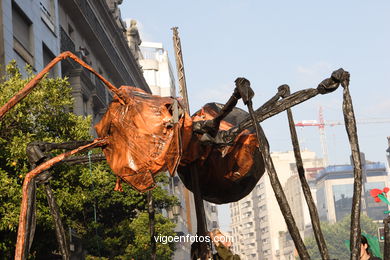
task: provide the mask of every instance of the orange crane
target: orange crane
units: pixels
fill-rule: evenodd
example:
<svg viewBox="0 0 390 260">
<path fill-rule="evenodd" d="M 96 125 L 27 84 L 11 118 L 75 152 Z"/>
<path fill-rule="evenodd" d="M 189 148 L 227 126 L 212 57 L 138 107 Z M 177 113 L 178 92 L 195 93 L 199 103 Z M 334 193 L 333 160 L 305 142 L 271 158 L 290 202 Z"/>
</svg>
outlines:
<svg viewBox="0 0 390 260">
<path fill-rule="evenodd" d="M 303 127 L 310 126 L 317 126 L 319 130 L 320 134 L 321 149 L 322 149 L 324 167 L 328 166 L 328 147 L 326 141 L 325 125 L 326 126 L 330 126 L 345 125 L 344 121 L 327 121 L 325 122 L 323 113 L 323 109 L 321 105 L 319 108 L 319 112 L 318 116 L 319 120 L 305 120 L 295 123 L 295 126 Z M 357 124 L 362 124 L 383 123 L 390 123 L 390 119 L 386 118 L 388 119 L 371 119 L 357 120 Z"/>
</svg>

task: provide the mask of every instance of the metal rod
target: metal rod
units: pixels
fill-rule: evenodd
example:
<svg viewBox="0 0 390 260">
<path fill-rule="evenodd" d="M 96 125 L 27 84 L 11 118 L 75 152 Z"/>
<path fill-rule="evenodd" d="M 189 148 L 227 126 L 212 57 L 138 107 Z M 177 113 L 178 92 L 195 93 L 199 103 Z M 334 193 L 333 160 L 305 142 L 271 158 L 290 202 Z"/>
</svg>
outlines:
<svg viewBox="0 0 390 260">
<path fill-rule="evenodd" d="M 52 215 L 55 228 L 55 231 L 58 244 L 62 257 L 63 260 L 69 260 L 70 258 L 70 248 L 67 240 L 66 237 L 63 225 L 58 206 L 56 202 L 55 197 L 52 190 L 49 182 L 48 182 L 46 183 L 45 184 L 45 190 L 51 214 Z"/>
<path fill-rule="evenodd" d="M 343 88 L 343 111 L 346 130 L 347 132 L 352 154 L 352 160 L 354 168 L 354 188 L 351 215 L 351 230 L 350 234 L 351 248 L 351 260 L 358 260 L 360 257 L 361 232 L 360 223 L 361 203 L 362 183 L 362 165 L 357 134 L 356 121 L 353 108 L 352 101 L 349 90 L 349 80 L 350 76 L 348 72 L 341 69 L 332 73 L 332 77 L 338 78 Z"/>
<path fill-rule="evenodd" d="M 179 85 L 179 89 L 180 93 L 183 98 L 185 111 L 190 115 L 190 110 L 188 96 L 185 76 L 183 59 L 181 43 L 180 38 L 178 34 L 178 27 L 174 27 L 170 29 L 174 30 L 173 31 L 173 43 L 175 52 L 176 66 L 178 77 Z M 192 230 L 191 208 L 191 204 L 190 191 L 184 187 L 183 190 L 185 200 L 187 225 L 189 232 L 193 231 Z"/>
<path fill-rule="evenodd" d="M 152 193 L 152 191 L 148 191 L 147 194 L 148 216 L 149 214 L 149 230 L 150 234 L 151 250 L 151 258 L 152 260 L 156 260 L 157 255 L 156 254 L 156 249 L 155 230 L 155 212 L 154 201 Z"/>
<path fill-rule="evenodd" d="M 390 221 L 390 215 L 383 220 L 384 226 L 385 239 L 384 244 L 384 260 L 390 260 L 390 229 L 389 225 Z"/>
<path fill-rule="evenodd" d="M 255 126 L 256 131 L 259 141 L 259 149 L 264 159 L 265 164 L 270 180 L 271 185 L 273 189 L 280 208 L 285 220 L 287 227 L 292 238 L 295 246 L 301 259 L 305 260 L 310 258 L 306 248 L 301 237 L 292 214 L 290 207 L 288 204 L 283 188 L 277 176 L 270 153 L 267 140 L 263 131 L 260 125 L 256 120 L 253 109 L 251 100 L 247 105 L 253 121 Z"/>
<path fill-rule="evenodd" d="M 305 171 L 301 154 L 295 125 L 293 117 L 292 110 L 287 108 L 287 113 L 290 131 L 291 137 L 298 174 L 302 187 L 303 193 L 305 197 L 306 202 L 308 206 L 312 225 L 315 237 L 319 251 L 323 260 L 330 260 L 328 251 L 324 237 L 321 229 L 318 212 L 314 201 L 311 192 L 310 187 L 306 179 L 305 175 Z M 284 88 L 282 97 L 287 97 L 290 93 L 290 89 L 288 85 L 283 85 L 278 89 Z"/>
<path fill-rule="evenodd" d="M 259 144 L 259 151 L 261 152 L 265 165 L 266 169 L 268 173 L 271 185 L 274 191 L 275 196 L 277 200 L 281 211 L 286 223 L 289 232 L 294 242 L 296 248 L 301 259 L 305 260 L 310 259 L 309 255 L 301 237 L 293 216 L 282 186 L 279 180 L 270 154 L 268 141 L 260 124 L 257 120 L 253 107 L 251 97 L 247 98 L 243 98 L 244 104 L 246 104 L 248 108 L 251 119 L 256 131 L 257 137 Z M 240 85 L 240 90 L 248 89 L 246 92 L 250 92 L 249 90 L 253 92 L 250 87 L 250 81 L 244 78 L 240 78 L 236 80 L 236 85 Z"/>
<path fill-rule="evenodd" d="M 47 73 L 59 62 L 67 58 L 71 58 L 72 59 L 84 67 L 100 79 L 105 84 L 108 89 L 118 96 L 121 103 L 125 104 L 126 99 L 123 97 L 122 93 L 118 89 L 86 63 L 71 52 L 67 51 L 62 53 L 56 57 L 40 72 L 26 84 L 26 86 L 15 95 L 4 105 L 0 109 L 0 121 L 4 115 L 14 106 L 28 95 L 38 84 Z"/>
<path fill-rule="evenodd" d="M 19 223 L 17 239 L 16 247 L 15 252 L 15 260 L 20 260 L 25 259 L 26 256 L 23 250 L 25 247 L 25 240 L 27 223 L 28 203 L 29 198 L 28 193 L 28 188 L 32 180 L 41 173 L 66 158 L 79 152 L 90 149 L 100 146 L 105 145 L 107 141 L 105 138 L 97 138 L 87 145 L 79 147 L 76 149 L 61 154 L 41 164 L 28 173 L 27 174 L 23 182 L 22 191 L 22 198 L 20 214 L 19 219 Z"/>
<path fill-rule="evenodd" d="M 327 94 L 332 92 L 336 90 L 340 84 L 339 79 L 334 77 L 335 72 L 333 72 L 331 77 L 324 80 L 315 88 L 311 88 L 299 91 L 293 93 L 287 97 L 275 103 L 278 98 L 274 97 L 254 112 L 254 116 L 259 123 L 287 109 L 299 104 L 312 98 L 320 94 Z M 243 130 L 248 128 L 252 126 L 253 122 L 250 115 L 246 119 L 241 122 L 238 126 L 234 127 L 229 130 L 230 133 L 239 133 Z M 270 107 L 269 104 L 274 104 Z"/>
<path fill-rule="evenodd" d="M 207 226 L 205 213 L 204 208 L 204 204 L 201 193 L 199 185 L 199 176 L 195 162 L 190 167 L 190 173 L 192 184 L 195 204 L 197 224 L 197 236 L 207 236 Z M 209 249 L 206 242 L 202 242 L 196 243 L 196 242 L 191 246 L 195 246 L 195 250 L 198 251 L 193 253 L 202 260 L 206 260 L 209 253 Z"/>
<path fill-rule="evenodd" d="M 188 97 L 184 68 L 184 64 L 183 59 L 182 50 L 180 38 L 178 34 L 178 27 L 175 27 L 171 28 L 173 31 L 173 39 L 175 54 L 176 64 L 178 76 L 179 86 L 179 91 L 184 101 L 186 110 L 189 115 L 190 113 L 189 102 Z"/>
</svg>

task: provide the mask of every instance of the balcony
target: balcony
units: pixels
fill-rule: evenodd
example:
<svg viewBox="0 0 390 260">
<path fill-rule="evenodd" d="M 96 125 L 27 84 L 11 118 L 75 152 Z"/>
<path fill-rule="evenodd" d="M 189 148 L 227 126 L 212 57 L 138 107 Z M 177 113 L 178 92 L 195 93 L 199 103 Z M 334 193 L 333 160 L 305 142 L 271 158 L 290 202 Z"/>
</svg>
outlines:
<svg viewBox="0 0 390 260">
<path fill-rule="evenodd" d="M 68 35 L 62 27 L 60 25 L 60 35 L 61 39 L 60 44 L 60 48 L 61 52 L 68 51 L 75 53 L 76 52 L 75 45 L 73 41 Z"/>
<path fill-rule="evenodd" d="M 106 100 L 106 91 L 105 87 L 101 81 L 96 77 L 95 78 L 95 88 L 93 92 L 94 92 L 94 96 L 97 97 L 97 98 L 102 105 L 102 107 L 105 107 L 107 105 Z"/>
</svg>

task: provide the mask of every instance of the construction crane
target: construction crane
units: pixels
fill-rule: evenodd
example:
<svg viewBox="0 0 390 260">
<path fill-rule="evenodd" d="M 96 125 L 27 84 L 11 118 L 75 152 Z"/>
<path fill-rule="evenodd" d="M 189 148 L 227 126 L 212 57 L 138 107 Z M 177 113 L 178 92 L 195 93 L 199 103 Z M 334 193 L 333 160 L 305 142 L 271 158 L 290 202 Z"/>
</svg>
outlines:
<svg viewBox="0 0 390 260">
<path fill-rule="evenodd" d="M 344 121 L 327 121 L 325 122 L 323 113 L 323 109 L 321 105 L 319 108 L 318 120 L 305 120 L 295 123 L 295 126 L 304 127 L 310 126 L 314 126 L 318 127 L 320 135 L 321 148 L 322 150 L 324 167 L 328 166 L 328 148 L 326 140 L 326 137 L 325 126 L 330 126 L 345 125 Z M 363 124 L 384 123 L 390 123 L 390 119 L 365 119 L 363 120 L 357 120 L 357 124 Z"/>
</svg>

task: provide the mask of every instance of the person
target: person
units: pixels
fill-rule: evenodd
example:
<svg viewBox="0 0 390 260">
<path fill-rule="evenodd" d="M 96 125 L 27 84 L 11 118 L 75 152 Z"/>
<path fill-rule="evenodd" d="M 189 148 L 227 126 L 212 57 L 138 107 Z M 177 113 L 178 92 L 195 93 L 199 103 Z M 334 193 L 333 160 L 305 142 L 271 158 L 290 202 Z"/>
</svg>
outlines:
<svg viewBox="0 0 390 260">
<path fill-rule="evenodd" d="M 360 256 L 360 260 L 382 260 L 379 258 L 371 255 L 370 247 L 366 237 L 362 235 L 361 238 L 361 245 Z"/>
<path fill-rule="evenodd" d="M 212 242 L 214 243 L 217 253 L 213 255 L 213 259 L 218 260 L 240 260 L 240 257 L 237 255 L 232 253 L 231 249 L 232 245 L 232 242 L 217 229 L 216 229 L 209 233 Z"/>
</svg>

